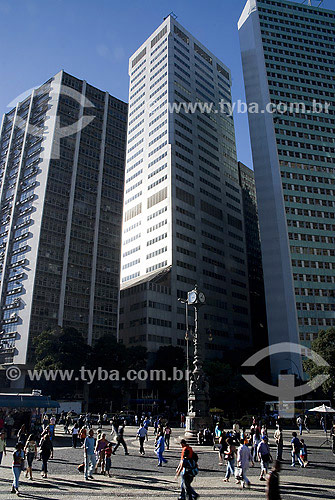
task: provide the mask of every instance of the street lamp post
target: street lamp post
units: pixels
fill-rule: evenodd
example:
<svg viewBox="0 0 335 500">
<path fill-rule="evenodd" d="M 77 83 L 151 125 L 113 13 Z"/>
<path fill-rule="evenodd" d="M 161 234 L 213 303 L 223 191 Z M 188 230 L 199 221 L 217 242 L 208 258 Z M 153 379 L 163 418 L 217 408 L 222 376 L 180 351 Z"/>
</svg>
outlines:
<svg viewBox="0 0 335 500">
<path fill-rule="evenodd" d="M 209 387 L 206 376 L 203 371 L 204 351 L 204 337 L 200 334 L 199 325 L 199 308 L 206 303 L 206 299 L 204 293 L 200 291 L 196 284 L 194 289 L 188 293 L 187 304 L 193 306 L 195 311 L 195 325 L 193 337 L 194 353 L 193 368 L 188 386 L 188 412 L 186 418 L 186 437 L 193 437 L 197 435 L 198 431 L 203 429 L 211 424 L 211 420 L 209 416 Z"/>
<path fill-rule="evenodd" d="M 178 298 L 178 301 L 184 304 L 185 304 L 185 319 L 186 329 L 185 333 L 186 349 L 186 355 L 187 375 L 186 379 L 187 389 L 187 399 L 189 399 L 189 376 L 190 372 L 189 365 L 189 344 L 190 334 L 189 329 L 188 308 L 188 303 L 187 299 Z"/>
</svg>

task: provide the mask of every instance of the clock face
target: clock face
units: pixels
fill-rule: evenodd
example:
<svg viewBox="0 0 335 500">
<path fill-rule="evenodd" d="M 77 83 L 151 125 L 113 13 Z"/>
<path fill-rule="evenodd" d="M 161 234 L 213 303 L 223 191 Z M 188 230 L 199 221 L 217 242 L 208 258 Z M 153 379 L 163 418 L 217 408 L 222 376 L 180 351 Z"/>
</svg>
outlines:
<svg viewBox="0 0 335 500">
<path fill-rule="evenodd" d="M 188 293 L 188 302 L 191 304 L 196 302 L 197 297 L 196 292 L 192 291 Z"/>
<path fill-rule="evenodd" d="M 205 302 L 205 296 L 203 292 L 200 292 L 198 296 L 200 302 L 203 303 Z"/>
</svg>

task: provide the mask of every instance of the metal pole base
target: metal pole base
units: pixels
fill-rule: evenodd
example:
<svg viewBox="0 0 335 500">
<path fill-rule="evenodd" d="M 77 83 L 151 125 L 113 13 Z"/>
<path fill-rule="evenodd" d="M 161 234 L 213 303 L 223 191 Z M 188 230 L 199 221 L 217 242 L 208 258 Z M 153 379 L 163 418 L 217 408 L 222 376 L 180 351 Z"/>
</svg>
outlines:
<svg viewBox="0 0 335 500">
<path fill-rule="evenodd" d="M 212 420 L 211 417 L 207 416 L 201 417 L 193 415 L 187 415 L 186 418 L 186 424 L 185 437 L 188 438 L 192 438 L 197 437 L 198 432 L 203 430 L 208 427 L 210 428 L 212 424 Z"/>
</svg>

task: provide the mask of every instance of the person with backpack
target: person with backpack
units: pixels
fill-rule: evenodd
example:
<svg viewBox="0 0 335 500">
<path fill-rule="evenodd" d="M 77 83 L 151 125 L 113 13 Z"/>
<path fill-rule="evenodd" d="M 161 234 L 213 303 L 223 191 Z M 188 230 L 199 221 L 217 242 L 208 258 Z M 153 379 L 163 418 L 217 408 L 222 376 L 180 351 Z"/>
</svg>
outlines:
<svg viewBox="0 0 335 500">
<path fill-rule="evenodd" d="M 182 478 L 181 485 L 181 492 L 179 500 L 196 500 L 200 495 L 192 488 L 191 484 L 194 478 L 198 473 L 197 459 L 197 455 L 192 451 L 192 458 L 191 455 L 190 450 L 184 447 L 182 454 L 183 457 L 176 471 L 176 478 L 181 474 Z"/>
<path fill-rule="evenodd" d="M 291 447 L 291 451 L 292 461 L 291 466 L 294 467 L 295 467 L 296 463 L 296 457 L 297 459 L 297 460 L 300 464 L 300 449 L 301 445 L 296 432 L 293 432 L 292 434 Z"/>
<path fill-rule="evenodd" d="M 180 442 L 181 448 L 182 446 L 181 457 L 180 462 L 176 470 L 176 477 L 177 477 L 181 474 L 183 467 L 183 462 L 185 455 L 186 452 L 187 454 L 189 459 L 193 459 L 194 452 L 193 451 L 192 447 L 190 447 L 187 443 L 185 439 L 182 439 Z M 185 492 L 183 475 L 181 475 L 181 490 L 179 498 L 179 500 L 185 500 Z"/>
</svg>

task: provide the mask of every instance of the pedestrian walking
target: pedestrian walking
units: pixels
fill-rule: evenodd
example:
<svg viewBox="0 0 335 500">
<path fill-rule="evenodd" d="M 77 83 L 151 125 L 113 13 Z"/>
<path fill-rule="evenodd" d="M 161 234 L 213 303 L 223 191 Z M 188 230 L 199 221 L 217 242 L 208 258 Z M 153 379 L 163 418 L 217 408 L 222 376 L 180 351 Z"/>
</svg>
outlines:
<svg viewBox="0 0 335 500">
<path fill-rule="evenodd" d="M 27 460 L 27 467 L 25 476 L 30 478 L 28 479 L 32 480 L 33 479 L 32 474 L 32 468 L 33 460 L 37 458 L 37 444 L 34 436 L 32 434 L 28 437 L 24 450 Z"/>
<path fill-rule="evenodd" d="M 283 445 L 283 433 L 281 428 L 279 424 L 277 424 L 277 427 L 275 432 L 274 435 L 275 442 L 277 447 L 277 451 L 276 458 L 278 461 L 282 461 Z"/>
<path fill-rule="evenodd" d="M 119 446 L 122 444 L 123 447 L 125 452 L 125 455 L 129 455 L 129 454 L 126 443 L 124 439 L 124 425 L 118 429 L 117 438 L 117 443 L 113 450 L 113 455 L 114 455 Z"/>
<path fill-rule="evenodd" d="M 84 442 L 88 434 L 87 433 L 87 429 L 85 425 L 83 425 L 80 429 L 79 433 L 79 437 L 81 442 L 81 447 L 84 447 Z"/>
<path fill-rule="evenodd" d="M 274 464 L 274 465 L 267 478 L 266 497 L 267 500 L 281 500 L 279 482 L 279 475 L 281 468 L 281 464 L 278 460 Z"/>
<path fill-rule="evenodd" d="M 304 424 L 305 430 L 309 433 L 310 433 L 310 429 L 309 426 L 310 428 L 309 421 L 309 416 L 306 414 L 304 418 Z"/>
<path fill-rule="evenodd" d="M 224 453 L 226 461 L 226 472 L 224 480 L 224 482 L 229 482 L 230 476 L 234 476 L 235 470 L 236 447 L 234 443 L 234 441 L 231 437 L 227 439 L 227 448 L 225 452 Z"/>
<path fill-rule="evenodd" d="M 24 448 L 27 438 L 27 433 L 25 424 L 23 424 L 19 430 L 17 434 L 17 442 L 21 442 Z"/>
<path fill-rule="evenodd" d="M 85 462 L 84 474 L 85 480 L 93 479 L 93 475 L 92 475 L 96 465 L 95 446 L 95 441 L 93 428 L 89 430 L 89 435 L 85 438 L 84 443 L 84 464 Z"/>
<path fill-rule="evenodd" d="M 258 427 L 255 427 L 253 438 L 253 461 L 256 462 L 258 461 L 258 445 L 259 445 L 261 441 L 261 437 L 260 432 Z"/>
<path fill-rule="evenodd" d="M 198 472 L 197 464 L 194 460 L 194 453 L 191 459 L 190 455 L 190 451 L 185 448 L 182 461 L 179 465 L 176 471 L 176 477 L 178 477 L 181 473 L 182 477 L 182 485 L 183 493 L 180 498 L 180 500 L 196 500 L 199 496 L 197 492 L 192 488 L 191 484 L 195 476 Z"/>
<path fill-rule="evenodd" d="M 186 454 L 188 458 L 193 460 L 193 455 L 194 453 L 192 447 L 190 447 L 187 443 L 185 439 L 180 440 L 181 449 L 182 447 L 181 453 L 181 457 L 180 462 L 176 470 L 176 477 L 181 476 L 181 483 L 180 487 L 181 489 L 180 493 L 179 500 L 185 500 L 186 496 L 185 494 L 184 479 L 184 475 L 182 474 L 183 466 L 183 461 L 185 457 L 185 453 Z"/>
<path fill-rule="evenodd" d="M 334 456 L 335 454 L 335 423 L 334 423 L 331 430 L 332 446 L 332 452 Z"/>
<path fill-rule="evenodd" d="M 136 435 L 136 439 L 139 439 L 140 448 L 139 451 L 140 455 L 144 456 L 145 455 L 144 444 L 145 440 L 149 441 L 148 440 L 147 428 L 144 425 L 144 423 L 141 423 Z"/>
<path fill-rule="evenodd" d="M 303 467 L 307 467 L 308 463 L 308 454 L 307 447 L 303 438 L 300 441 L 300 455 L 299 453 L 300 458 L 299 462 L 302 468 Z"/>
<path fill-rule="evenodd" d="M 261 466 L 261 471 L 260 475 L 259 480 L 264 481 L 266 480 L 264 476 L 268 473 L 269 465 L 269 464 L 272 459 L 268 443 L 268 439 L 267 436 L 263 435 L 262 438 L 261 442 L 258 446 L 258 447 L 257 451 Z"/>
<path fill-rule="evenodd" d="M 299 435 L 302 435 L 303 431 L 303 420 L 301 416 L 298 416 L 297 420 L 296 421 L 299 431 Z"/>
<path fill-rule="evenodd" d="M 77 447 L 78 442 L 79 428 L 78 423 L 75 423 L 74 427 L 72 429 L 72 447 L 75 448 Z"/>
<path fill-rule="evenodd" d="M 111 424 L 112 430 L 111 435 L 115 434 L 116 435 L 118 434 L 119 424 L 119 420 L 117 416 L 116 415 L 112 417 Z"/>
<path fill-rule="evenodd" d="M 239 474 L 240 474 L 236 481 L 237 484 L 241 484 L 243 489 L 244 487 L 250 488 L 250 481 L 246 474 L 250 464 L 254 465 L 252 456 L 250 450 L 246 444 L 241 444 L 237 451 L 237 466 L 239 470 L 240 468 Z"/>
<path fill-rule="evenodd" d="M 6 438 L 9 439 L 10 439 L 12 435 L 12 431 L 14 424 L 14 420 L 11 414 L 8 414 L 5 418 L 4 422 L 6 433 Z"/>
<path fill-rule="evenodd" d="M 6 456 L 6 445 L 5 432 L 3 431 L 1 431 L 0 438 L 0 466 L 4 455 Z"/>
<path fill-rule="evenodd" d="M 104 474 L 105 458 L 105 450 L 108 445 L 108 441 L 106 439 L 106 435 L 104 432 L 101 437 L 97 442 L 95 450 L 97 458 L 97 463 L 95 469 L 95 473 L 97 473 L 98 466 L 99 467 L 101 467 L 101 474 Z"/>
<path fill-rule="evenodd" d="M 296 459 L 300 464 L 301 466 L 300 455 L 300 445 L 301 447 L 300 441 L 297 436 L 297 433 L 295 432 L 292 433 L 291 447 L 291 451 L 292 461 L 291 466 L 294 467 L 295 467 L 296 463 Z"/>
<path fill-rule="evenodd" d="M 157 438 L 155 449 L 158 459 L 158 464 L 159 468 L 163 463 L 167 463 L 167 460 L 163 457 L 163 453 L 165 449 L 164 433 L 160 433 Z"/>
<path fill-rule="evenodd" d="M 40 449 L 42 462 L 42 472 L 41 474 L 43 478 L 47 478 L 48 472 L 48 460 L 53 457 L 53 446 L 49 433 L 46 433 L 42 438 L 40 445 Z"/>
<path fill-rule="evenodd" d="M 16 493 L 19 497 L 19 480 L 22 469 L 22 468 L 24 461 L 24 455 L 23 446 L 22 442 L 19 441 L 16 445 L 13 454 L 13 462 L 12 466 L 13 478 L 12 490 L 11 491 L 12 493 Z"/>
<path fill-rule="evenodd" d="M 109 477 L 111 477 L 110 471 L 111 467 L 111 463 L 112 447 L 112 443 L 110 442 L 105 450 L 105 470 Z"/>
<path fill-rule="evenodd" d="M 223 465 L 224 455 L 225 451 L 226 451 L 228 446 L 227 443 L 227 436 L 225 430 L 222 430 L 219 439 L 219 465 Z"/>
<path fill-rule="evenodd" d="M 64 431 L 65 434 L 69 434 L 70 433 L 69 428 L 70 427 L 72 423 L 72 419 L 70 415 L 67 415 L 66 420 L 65 418 Z"/>
<path fill-rule="evenodd" d="M 172 432 L 171 428 L 167 422 L 165 429 L 164 430 L 164 438 L 167 450 L 169 450 L 170 444 L 170 440 Z"/>
</svg>

